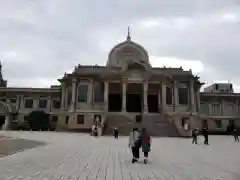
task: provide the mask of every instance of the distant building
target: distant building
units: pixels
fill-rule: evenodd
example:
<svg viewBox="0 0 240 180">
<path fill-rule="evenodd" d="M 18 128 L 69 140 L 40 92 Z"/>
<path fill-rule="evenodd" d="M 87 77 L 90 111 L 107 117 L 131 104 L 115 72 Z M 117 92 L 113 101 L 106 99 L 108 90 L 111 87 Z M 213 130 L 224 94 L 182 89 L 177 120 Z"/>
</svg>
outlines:
<svg viewBox="0 0 240 180">
<path fill-rule="evenodd" d="M 204 88 L 204 92 L 208 92 L 221 93 L 234 93 L 233 85 L 230 83 L 215 83 L 211 85 Z"/>
<path fill-rule="evenodd" d="M 42 110 L 51 115 L 51 124 L 58 130 L 90 131 L 93 124 L 97 124 L 100 133 L 107 134 L 112 133 L 113 128 L 117 127 L 120 134 L 128 134 L 134 126 L 139 128 L 146 127 L 151 134 L 157 136 L 190 136 L 192 129 L 208 126 L 210 131 L 217 132 L 225 132 L 229 124 L 233 124 L 240 125 L 239 121 L 240 114 L 239 107 L 240 93 L 234 93 L 232 84 L 217 83 L 205 88 L 204 92 L 200 92 L 200 88 L 204 83 L 200 82 L 198 77 L 193 75 L 191 70 L 186 71 L 181 68 L 151 67 L 149 59 L 148 52 L 140 45 L 131 40 L 129 33 L 127 39 L 110 50 L 106 66 L 86 66 L 80 65 L 76 66 L 73 72 L 69 74 L 65 73 L 63 77 L 59 79 L 61 86 L 53 86 L 49 88 L 19 88 L 7 87 L 7 81 L 4 80 L 0 71 L 0 101 L 2 106 L 0 108 L 0 124 L 6 128 L 27 127 L 28 125 L 26 118 L 31 111 Z"/>
</svg>

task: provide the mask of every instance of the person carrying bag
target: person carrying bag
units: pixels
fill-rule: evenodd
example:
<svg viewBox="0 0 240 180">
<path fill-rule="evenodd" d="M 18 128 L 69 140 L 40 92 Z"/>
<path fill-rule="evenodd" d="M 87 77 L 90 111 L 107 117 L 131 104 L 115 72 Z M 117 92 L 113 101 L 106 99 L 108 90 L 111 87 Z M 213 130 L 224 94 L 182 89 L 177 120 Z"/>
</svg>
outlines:
<svg viewBox="0 0 240 180">
<path fill-rule="evenodd" d="M 133 157 L 132 159 L 132 163 L 133 163 L 137 162 L 140 157 L 139 152 L 140 147 L 141 149 L 142 142 L 140 134 L 137 130 L 137 128 L 133 128 L 133 130 L 130 134 L 129 139 L 129 147 L 131 147 Z"/>
</svg>

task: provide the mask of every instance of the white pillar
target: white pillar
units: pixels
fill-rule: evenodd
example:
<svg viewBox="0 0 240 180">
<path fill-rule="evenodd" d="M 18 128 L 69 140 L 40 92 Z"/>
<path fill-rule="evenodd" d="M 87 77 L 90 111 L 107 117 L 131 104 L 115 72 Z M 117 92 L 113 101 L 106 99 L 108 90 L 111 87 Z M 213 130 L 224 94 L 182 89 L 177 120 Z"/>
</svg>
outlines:
<svg viewBox="0 0 240 180">
<path fill-rule="evenodd" d="M 192 78 L 190 81 L 190 91 L 191 105 L 191 111 L 194 112 L 196 111 L 195 104 L 196 106 L 195 100 L 194 96 L 195 97 L 194 93 L 195 95 L 194 85 L 194 81 Z"/>
<path fill-rule="evenodd" d="M 109 87 L 109 83 L 108 82 L 104 82 L 104 101 L 105 109 L 108 110 L 108 97 Z"/>
<path fill-rule="evenodd" d="M 72 81 L 72 98 L 71 103 L 72 107 L 72 111 L 75 111 L 76 107 L 76 95 L 77 81 L 78 80 L 74 79 Z"/>
<path fill-rule="evenodd" d="M 127 84 L 128 83 L 124 82 L 122 84 L 122 112 L 126 112 L 126 98 Z"/>
<path fill-rule="evenodd" d="M 239 102 L 240 101 L 236 100 L 235 109 L 235 115 L 238 115 L 239 114 L 239 110 L 238 105 Z"/>
<path fill-rule="evenodd" d="M 16 110 L 18 110 L 20 108 L 21 96 L 17 95 L 16 102 Z"/>
<path fill-rule="evenodd" d="M 65 91 L 65 102 L 64 106 L 67 110 L 68 106 L 68 100 L 69 96 L 68 98 L 69 93 L 68 92 L 68 88 L 66 86 Z"/>
<path fill-rule="evenodd" d="M 145 82 L 144 85 L 144 113 L 148 113 L 148 104 L 147 100 L 148 94 L 148 82 Z"/>
<path fill-rule="evenodd" d="M 10 128 L 11 120 L 12 117 L 11 116 L 12 109 L 11 108 L 10 101 L 8 98 L 6 101 L 6 105 L 5 106 L 7 107 L 4 107 L 8 109 L 8 112 L 6 116 L 5 117 L 5 122 L 2 129 L 7 130 Z"/>
<path fill-rule="evenodd" d="M 165 113 L 166 109 L 166 85 L 163 81 L 161 84 L 161 92 L 162 96 L 161 94 L 162 100 L 161 98 L 162 102 L 161 105 L 162 103 L 161 109 L 162 107 L 162 113 Z"/>
<path fill-rule="evenodd" d="M 61 109 L 64 109 L 65 99 L 65 90 L 66 92 L 65 88 L 66 89 L 64 81 L 62 84 L 61 91 Z"/>
<path fill-rule="evenodd" d="M 178 88 L 177 84 L 178 83 L 174 81 L 174 87 L 173 85 L 174 89 L 173 87 L 174 95 L 174 99 L 173 99 L 175 107 L 176 106 L 178 106 L 179 102 Z"/>
<path fill-rule="evenodd" d="M 220 104 L 221 104 L 221 116 L 225 116 L 225 110 L 224 112 L 225 107 L 224 109 L 225 104 L 226 103 L 222 100 Z"/>
<path fill-rule="evenodd" d="M 39 100 L 37 99 L 33 99 L 33 107 L 34 109 L 38 108 L 38 104 Z"/>
<path fill-rule="evenodd" d="M 92 80 L 88 85 L 88 96 L 87 100 L 88 104 L 91 104 L 93 100 L 93 87 L 94 83 Z"/>
<path fill-rule="evenodd" d="M 24 109 L 25 108 L 24 97 L 25 96 L 21 95 L 20 102 L 20 109 Z"/>
<path fill-rule="evenodd" d="M 162 104 L 161 100 L 162 102 L 161 91 L 161 85 L 159 85 L 160 87 L 159 86 L 158 97 L 158 105 L 159 113 L 161 110 Z"/>
<path fill-rule="evenodd" d="M 50 112 L 51 112 L 51 95 L 48 96 L 47 105 L 47 111 Z"/>
<path fill-rule="evenodd" d="M 212 104 L 211 101 L 208 105 L 209 112 L 208 115 L 211 116 L 212 114 Z"/>
<path fill-rule="evenodd" d="M 10 115 L 6 115 L 5 118 L 5 122 L 2 128 L 4 130 L 8 130 L 10 127 L 9 128 L 10 124 L 10 119 L 11 119 Z"/>
<path fill-rule="evenodd" d="M 196 95 L 197 103 L 197 109 L 198 113 L 200 110 L 200 102 L 201 104 L 200 100 L 201 102 L 200 97 L 200 91 L 199 89 Z"/>
</svg>

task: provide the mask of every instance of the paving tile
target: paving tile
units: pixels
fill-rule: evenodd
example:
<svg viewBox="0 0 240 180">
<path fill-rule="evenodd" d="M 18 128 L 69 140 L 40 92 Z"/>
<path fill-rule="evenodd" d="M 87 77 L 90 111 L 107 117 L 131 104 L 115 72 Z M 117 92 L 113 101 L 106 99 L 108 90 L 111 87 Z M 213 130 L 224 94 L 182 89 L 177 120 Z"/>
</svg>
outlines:
<svg viewBox="0 0 240 180">
<path fill-rule="evenodd" d="M 203 144 L 203 138 L 200 137 L 200 145 L 192 145 L 190 139 L 172 138 L 153 138 L 152 151 L 149 157 L 149 162 L 146 166 L 143 162 L 143 154 L 141 153 L 140 161 L 135 164 L 131 164 L 131 153 L 127 146 L 128 142 L 128 137 L 121 137 L 117 140 L 111 137 L 101 137 L 95 138 L 86 134 L 70 133 L 46 132 L 12 132 L 0 131 L 0 135 L 10 137 L 32 140 L 45 143 L 45 145 L 0 158 L 0 180 L 98 180 L 169 180 L 217 180 L 221 179 L 236 180 L 240 179 L 240 158 L 239 154 L 240 150 L 240 143 L 234 143 L 232 137 L 226 136 L 210 136 L 209 140 L 211 144 L 208 147 Z"/>
</svg>

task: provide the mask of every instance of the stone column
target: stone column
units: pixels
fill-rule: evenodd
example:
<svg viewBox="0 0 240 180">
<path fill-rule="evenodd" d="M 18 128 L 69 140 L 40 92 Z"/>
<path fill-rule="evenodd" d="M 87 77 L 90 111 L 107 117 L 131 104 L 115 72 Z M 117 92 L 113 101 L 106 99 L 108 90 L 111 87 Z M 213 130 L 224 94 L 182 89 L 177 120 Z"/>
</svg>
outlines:
<svg viewBox="0 0 240 180">
<path fill-rule="evenodd" d="M 211 116 L 212 114 L 212 103 L 210 101 L 208 104 L 208 110 L 209 108 L 208 115 Z"/>
<path fill-rule="evenodd" d="M 174 94 L 173 92 L 174 96 L 174 100 L 173 98 L 174 106 L 178 106 L 179 102 L 178 88 L 177 83 L 178 82 L 174 81 L 173 88 Z"/>
<path fill-rule="evenodd" d="M 21 96 L 17 95 L 16 102 L 16 111 L 20 108 Z"/>
<path fill-rule="evenodd" d="M 9 130 L 10 128 L 12 118 L 11 114 L 12 110 L 11 108 L 10 101 L 8 98 L 6 101 L 5 108 L 9 109 L 7 111 L 7 113 L 5 117 L 5 122 L 2 128 L 4 130 Z"/>
<path fill-rule="evenodd" d="M 158 99 L 158 107 L 160 113 L 161 111 L 162 104 L 161 101 L 162 103 L 161 90 L 161 85 L 159 85 L 160 87 L 159 86 Z"/>
<path fill-rule="evenodd" d="M 88 96 L 87 100 L 88 104 L 91 104 L 93 100 L 93 88 L 94 82 L 92 81 L 91 80 L 88 86 Z"/>
<path fill-rule="evenodd" d="M 166 109 L 166 84 L 163 82 L 161 82 L 161 102 L 162 100 L 161 105 L 161 109 L 162 113 L 165 113 Z"/>
<path fill-rule="evenodd" d="M 146 82 L 143 84 L 144 88 L 143 86 L 144 92 L 143 90 L 144 94 L 144 113 L 148 113 L 148 104 L 147 100 L 148 94 L 148 82 Z"/>
<path fill-rule="evenodd" d="M 105 81 L 104 84 L 104 105 L 106 110 L 108 110 L 108 97 L 109 87 L 109 83 Z"/>
<path fill-rule="evenodd" d="M 68 109 L 68 100 L 69 96 L 68 98 L 69 93 L 68 92 L 68 88 L 66 86 L 65 91 L 65 100 L 64 98 L 65 102 L 64 105 L 65 109 Z"/>
<path fill-rule="evenodd" d="M 65 96 L 66 86 L 64 82 L 62 84 L 61 91 L 62 95 L 61 93 L 61 109 L 64 109 L 65 100 Z"/>
<path fill-rule="evenodd" d="M 223 100 L 219 102 L 222 102 L 220 103 L 221 111 L 221 116 L 224 116 L 225 115 L 224 108 L 224 104 L 225 104 Z"/>
<path fill-rule="evenodd" d="M 39 99 L 33 99 L 33 107 L 34 109 L 38 108 L 38 105 Z"/>
<path fill-rule="evenodd" d="M 197 103 L 197 110 L 199 113 L 200 109 L 200 102 L 201 104 L 200 100 L 201 102 L 200 97 L 200 90 L 198 90 L 196 95 Z"/>
<path fill-rule="evenodd" d="M 127 84 L 128 83 L 124 82 L 122 84 L 122 112 L 126 112 L 126 98 Z"/>
<path fill-rule="evenodd" d="M 24 109 L 25 108 L 24 97 L 25 96 L 21 95 L 20 102 L 20 109 Z"/>
<path fill-rule="evenodd" d="M 72 111 L 75 111 L 76 107 L 76 95 L 77 81 L 76 79 L 72 79 L 72 99 L 71 103 L 72 107 Z"/>
<path fill-rule="evenodd" d="M 235 107 L 236 105 L 235 110 L 235 115 L 238 115 L 239 114 L 239 110 L 238 106 L 239 102 L 240 101 L 236 100 L 236 104 Z"/>
<path fill-rule="evenodd" d="M 195 100 L 194 96 L 195 97 L 194 93 L 195 95 L 194 85 L 194 81 L 192 78 L 190 81 L 190 96 L 191 102 L 190 100 L 191 104 L 191 111 L 194 112 L 196 111 L 195 104 L 196 106 Z"/>
<path fill-rule="evenodd" d="M 47 107 L 47 111 L 50 112 L 51 112 L 51 95 L 48 96 Z"/>
</svg>

